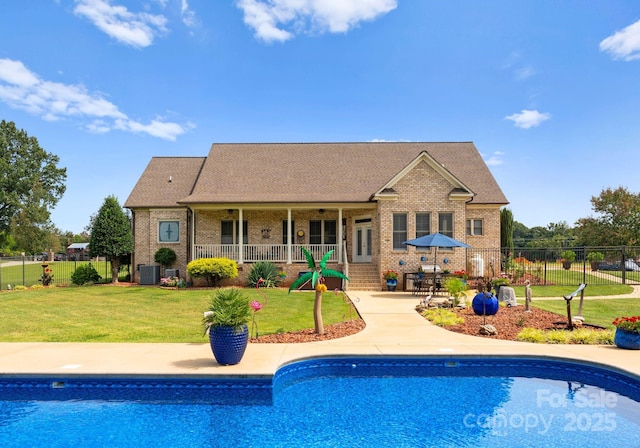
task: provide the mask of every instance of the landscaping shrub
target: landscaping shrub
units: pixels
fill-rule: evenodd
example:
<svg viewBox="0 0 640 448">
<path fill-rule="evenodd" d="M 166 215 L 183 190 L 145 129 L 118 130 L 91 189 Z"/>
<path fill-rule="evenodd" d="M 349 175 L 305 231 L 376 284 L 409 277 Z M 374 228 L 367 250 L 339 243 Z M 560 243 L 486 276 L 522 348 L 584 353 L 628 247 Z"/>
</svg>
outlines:
<svg viewBox="0 0 640 448">
<path fill-rule="evenodd" d="M 164 247 L 157 250 L 154 256 L 154 261 L 159 264 L 163 266 L 170 266 L 176 261 L 177 257 L 176 253 L 173 249 Z"/>
<path fill-rule="evenodd" d="M 422 314 L 425 318 L 435 325 L 442 327 L 452 326 L 464 322 L 463 318 L 458 316 L 455 312 L 442 308 L 431 309 L 425 310 Z"/>
<path fill-rule="evenodd" d="M 237 263 L 233 260 L 223 257 L 218 258 L 201 258 L 190 262 L 187 266 L 187 274 L 194 278 L 206 278 L 208 286 L 217 286 L 220 280 L 238 277 L 238 272 Z"/>
<path fill-rule="evenodd" d="M 76 285 L 83 285 L 88 284 L 95 283 L 99 282 L 102 278 L 98 273 L 96 269 L 90 264 L 81 265 L 72 273 L 71 278 L 72 283 Z"/>
<path fill-rule="evenodd" d="M 517 336 L 518 341 L 526 342 L 539 343 L 544 343 L 546 339 L 545 332 L 542 330 L 531 328 L 524 328 Z"/>
<path fill-rule="evenodd" d="M 546 343 L 551 344 L 566 344 L 570 342 L 571 336 L 569 331 L 563 330 L 549 330 L 546 334 Z"/>
<path fill-rule="evenodd" d="M 277 287 L 281 279 L 279 269 L 273 262 L 267 261 L 261 261 L 253 264 L 250 272 L 248 276 L 248 285 L 252 287 L 256 287 L 260 279 L 262 279 L 260 286 L 267 287 Z"/>
</svg>

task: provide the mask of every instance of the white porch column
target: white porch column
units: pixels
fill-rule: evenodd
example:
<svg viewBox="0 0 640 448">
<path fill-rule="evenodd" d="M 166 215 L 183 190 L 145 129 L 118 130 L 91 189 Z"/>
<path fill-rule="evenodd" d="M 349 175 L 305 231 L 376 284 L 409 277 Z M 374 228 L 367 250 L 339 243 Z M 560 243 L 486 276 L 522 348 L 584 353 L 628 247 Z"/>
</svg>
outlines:
<svg viewBox="0 0 640 448">
<path fill-rule="evenodd" d="M 243 238 L 243 209 L 239 207 L 239 211 L 238 236 L 238 264 L 243 264 L 244 262 Z"/>
<path fill-rule="evenodd" d="M 343 263 L 343 231 L 342 220 L 343 222 L 342 213 L 342 208 L 338 208 L 338 239 L 337 244 L 338 254 L 338 262 L 339 264 Z"/>
<path fill-rule="evenodd" d="M 287 211 L 287 240 L 286 238 L 287 244 L 287 264 L 292 264 L 292 231 L 291 233 L 292 227 L 292 219 L 291 221 L 292 213 L 291 208 L 288 208 Z"/>
</svg>

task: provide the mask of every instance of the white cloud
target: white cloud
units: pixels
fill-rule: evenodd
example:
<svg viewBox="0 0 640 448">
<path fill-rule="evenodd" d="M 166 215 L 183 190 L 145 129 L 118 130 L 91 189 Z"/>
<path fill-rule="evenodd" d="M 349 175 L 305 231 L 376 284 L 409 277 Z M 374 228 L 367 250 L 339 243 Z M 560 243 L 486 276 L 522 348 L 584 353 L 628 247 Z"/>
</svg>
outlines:
<svg viewBox="0 0 640 448">
<path fill-rule="evenodd" d="M 484 155 L 486 154 L 481 154 L 485 162 L 488 166 L 495 166 L 502 165 L 503 163 L 503 157 L 505 153 L 499 151 L 495 151 L 494 153 L 488 156 Z"/>
<path fill-rule="evenodd" d="M 74 14 L 85 17 L 101 30 L 111 37 L 122 43 L 138 48 L 146 47 L 152 44 L 155 37 L 165 34 L 168 30 L 166 26 L 168 20 L 162 15 L 156 15 L 145 12 L 131 12 L 124 6 L 112 5 L 109 0 L 75 0 Z"/>
<path fill-rule="evenodd" d="M 181 0 L 181 11 L 182 21 L 184 25 L 190 28 L 194 28 L 194 27 L 198 26 L 199 22 L 195 14 L 189 7 L 188 0 Z"/>
<path fill-rule="evenodd" d="M 536 74 L 535 70 L 530 66 L 525 66 L 527 67 L 522 67 L 515 70 L 515 76 L 517 80 L 521 81 L 530 78 Z"/>
<path fill-rule="evenodd" d="M 9 59 L 0 59 L 0 99 L 11 107 L 23 110 L 49 121 L 55 121 L 69 117 L 91 119 L 90 123 L 85 126 L 88 131 L 98 133 L 104 133 L 112 129 L 117 129 L 139 133 L 145 133 L 152 136 L 174 141 L 176 137 L 184 133 L 193 126 L 167 122 L 160 119 L 154 119 L 147 126 L 132 120 L 119 110 L 117 106 L 104 98 L 100 94 L 88 92 L 83 85 L 69 85 L 43 80 L 36 74 L 30 71 L 22 62 Z"/>
<path fill-rule="evenodd" d="M 601 51 L 610 53 L 614 59 L 621 59 L 628 61 L 640 59 L 640 19 L 634 23 L 628 26 L 603 40 L 599 46 Z"/>
<path fill-rule="evenodd" d="M 244 11 L 244 23 L 254 30 L 255 37 L 266 42 L 278 41 L 283 42 L 290 39 L 301 32 L 336 33 L 344 33 L 355 27 L 362 21 L 371 21 L 397 7 L 397 0 L 237 0 L 237 6 Z"/>
<path fill-rule="evenodd" d="M 524 109 L 520 113 L 516 113 L 512 115 L 504 117 L 505 119 L 513 121 L 516 127 L 527 129 L 533 127 L 539 126 L 543 122 L 551 118 L 551 114 L 547 113 L 542 113 L 536 110 L 528 110 Z"/>
</svg>

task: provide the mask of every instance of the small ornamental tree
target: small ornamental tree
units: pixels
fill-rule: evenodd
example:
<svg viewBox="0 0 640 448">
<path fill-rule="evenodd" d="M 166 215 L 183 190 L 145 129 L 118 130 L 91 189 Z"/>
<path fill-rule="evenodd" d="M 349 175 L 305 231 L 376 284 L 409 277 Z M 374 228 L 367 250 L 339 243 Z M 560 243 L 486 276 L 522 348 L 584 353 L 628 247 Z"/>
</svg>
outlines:
<svg viewBox="0 0 640 448">
<path fill-rule="evenodd" d="M 134 247 L 130 221 L 118 202 L 116 196 L 109 196 L 105 200 L 93 222 L 89 247 L 89 252 L 91 257 L 104 256 L 111 261 L 111 267 L 112 283 L 118 283 L 119 263 L 119 257 L 132 252 Z"/>
<path fill-rule="evenodd" d="M 221 280 L 229 278 L 236 278 L 238 275 L 237 263 L 233 260 L 223 257 L 219 258 L 202 258 L 191 261 L 187 265 L 187 271 L 188 275 L 194 278 L 206 278 L 208 286 L 217 286 Z"/>
<path fill-rule="evenodd" d="M 177 260 L 177 256 L 174 250 L 170 248 L 163 247 L 157 250 L 154 256 L 154 261 L 159 264 L 165 267 L 165 268 L 170 266 Z"/>
</svg>

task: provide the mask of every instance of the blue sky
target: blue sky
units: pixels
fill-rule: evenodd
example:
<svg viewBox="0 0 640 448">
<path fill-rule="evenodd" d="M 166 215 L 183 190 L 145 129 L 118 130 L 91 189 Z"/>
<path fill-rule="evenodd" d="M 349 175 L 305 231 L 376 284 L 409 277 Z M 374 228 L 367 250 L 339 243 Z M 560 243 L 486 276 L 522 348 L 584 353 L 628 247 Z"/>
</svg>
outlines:
<svg viewBox="0 0 640 448">
<path fill-rule="evenodd" d="M 408 0 L 32 0 L 7 2 L 0 17 L 0 116 L 36 137 L 44 149 L 59 156 L 68 173 L 66 193 L 52 214 L 52 222 L 63 231 L 81 232 L 107 196 L 116 195 L 122 205 L 152 156 L 204 156 L 215 142 L 442 141 L 474 141 L 507 197 L 515 219 L 529 227 L 562 221 L 570 223 L 592 214 L 590 199 L 605 188 L 622 186 L 640 192 L 640 2 L 633 0 L 458 0 L 454 1 Z"/>
</svg>

